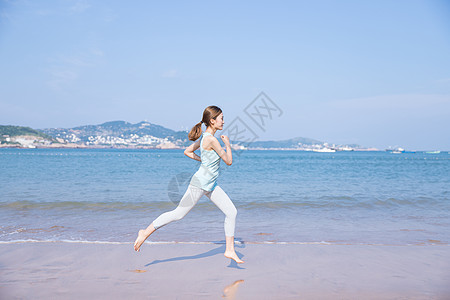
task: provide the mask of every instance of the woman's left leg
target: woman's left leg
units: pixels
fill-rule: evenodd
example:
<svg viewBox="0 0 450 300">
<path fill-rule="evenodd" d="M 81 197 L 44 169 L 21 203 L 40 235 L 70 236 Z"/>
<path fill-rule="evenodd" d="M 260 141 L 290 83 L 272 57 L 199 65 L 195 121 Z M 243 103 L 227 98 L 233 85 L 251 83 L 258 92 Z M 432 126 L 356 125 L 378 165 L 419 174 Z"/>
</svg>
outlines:
<svg viewBox="0 0 450 300">
<path fill-rule="evenodd" d="M 225 192 L 217 185 L 213 191 L 205 194 L 225 215 L 224 227 L 225 231 L 226 241 L 226 250 L 224 254 L 227 258 L 230 258 L 234 260 L 239 263 L 244 263 L 239 258 L 235 252 L 234 245 L 235 219 L 236 221 L 237 210 L 231 200 Z"/>
<path fill-rule="evenodd" d="M 162 214 L 158 217 L 144 230 L 139 230 L 138 235 L 134 244 L 135 251 L 139 251 L 141 246 L 144 242 L 153 232 L 161 227 L 166 225 L 174 221 L 182 219 L 196 204 L 200 198 L 204 195 L 205 191 L 200 188 L 193 186 L 189 184 L 188 188 L 180 201 L 177 207 L 173 210 L 166 212 Z"/>
</svg>

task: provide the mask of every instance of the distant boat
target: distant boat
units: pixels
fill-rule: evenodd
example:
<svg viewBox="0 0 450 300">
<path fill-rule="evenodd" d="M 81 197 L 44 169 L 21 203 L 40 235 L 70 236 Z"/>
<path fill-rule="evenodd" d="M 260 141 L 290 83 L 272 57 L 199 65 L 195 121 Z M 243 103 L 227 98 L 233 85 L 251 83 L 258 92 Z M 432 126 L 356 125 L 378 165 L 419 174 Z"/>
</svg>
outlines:
<svg viewBox="0 0 450 300">
<path fill-rule="evenodd" d="M 328 148 L 321 148 L 317 149 L 313 149 L 314 152 L 328 152 L 326 153 L 336 152 L 336 150 Z"/>
<path fill-rule="evenodd" d="M 386 149 L 386 151 L 391 153 L 396 154 L 404 153 L 405 151 L 405 149 L 398 147 L 399 148 L 391 149 Z"/>
<path fill-rule="evenodd" d="M 408 151 L 402 148 L 398 147 L 399 148 L 393 148 L 395 149 L 389 148 L 391 149 L 385 149 L 385 151 L 396 154 L 403 153 L 416 153 L 416 151 Z"/>
<path fill-rule="evenodd" d="M 354 149 L 350 147 L 346 146 L 342 147 L 336 149 L 339 151 L 354 151 Z"/>
<path fill-rule="evenodd" d="M 428 151 L 424 153 L 431 154 L 438 154 L 441 152 L 439 151 Z"/>
</svg>

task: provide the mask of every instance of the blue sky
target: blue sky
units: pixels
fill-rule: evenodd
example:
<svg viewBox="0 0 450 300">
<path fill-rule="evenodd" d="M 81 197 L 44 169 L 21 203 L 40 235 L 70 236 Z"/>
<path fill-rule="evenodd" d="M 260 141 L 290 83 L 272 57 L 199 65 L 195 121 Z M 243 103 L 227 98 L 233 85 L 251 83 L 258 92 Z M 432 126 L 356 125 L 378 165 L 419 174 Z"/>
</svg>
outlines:
<svg viewBox="0 0 450 300">
<path fill-rule="evenodd" d="M 0 124 L 24 125 L 35 128 L 66 127 L 120 120 L 135 123 L 144 120 L 176 130 L 189 129 L 201 119 L 203 109 L 209 105 L 217 105 L 224 110 L 225 126 L 235 118 L 243 116 L 243 110 L 262 90 L 284 111 L 282 115 L 268 122 L 266 132 L 256 130 L 260 140 L 278 140 L 301 136 L 336 143 L 353 143 L 383 149 L 389 146 L 399 146 L 413 150 L 450 149 L 450 5 L 448 1 L 200 1 L 8 1 L 0 0 Z"/>
</svg>

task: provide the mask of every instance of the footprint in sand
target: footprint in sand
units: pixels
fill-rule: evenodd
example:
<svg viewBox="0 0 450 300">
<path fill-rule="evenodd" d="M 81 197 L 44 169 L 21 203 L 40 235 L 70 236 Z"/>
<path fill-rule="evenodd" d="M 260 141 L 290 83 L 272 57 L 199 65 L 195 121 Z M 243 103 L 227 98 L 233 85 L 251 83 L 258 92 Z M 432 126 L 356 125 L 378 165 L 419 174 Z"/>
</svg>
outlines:
<svg viewBox="0 0 450 300">
<path fill-rule="evenodd" d="M 148 271 L 144 270 L 137 269 L 135 270 L 130 270 L 130 272 L 139 273 L 143 273 Z"/>
</svg>

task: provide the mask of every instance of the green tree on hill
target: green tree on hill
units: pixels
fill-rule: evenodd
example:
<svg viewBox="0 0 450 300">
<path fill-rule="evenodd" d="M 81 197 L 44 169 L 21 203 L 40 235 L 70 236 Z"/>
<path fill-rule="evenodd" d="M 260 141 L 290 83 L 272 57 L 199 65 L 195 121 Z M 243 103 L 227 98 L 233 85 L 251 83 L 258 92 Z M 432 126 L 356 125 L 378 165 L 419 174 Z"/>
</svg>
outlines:
<svg viewBox="0 0 450 300">
<path fill-rule="evenodd" d="M 48 140 L 54 140 L 52 137 L 44 133 L 29 127 L 16 126 L 8 125 L 0 125 L 0 139 L 3 140 L 5 139 L 4 135 L 8 135 L 10 137 L 26 135 L 31 136 L 41 137 Z"/>
</svg>

